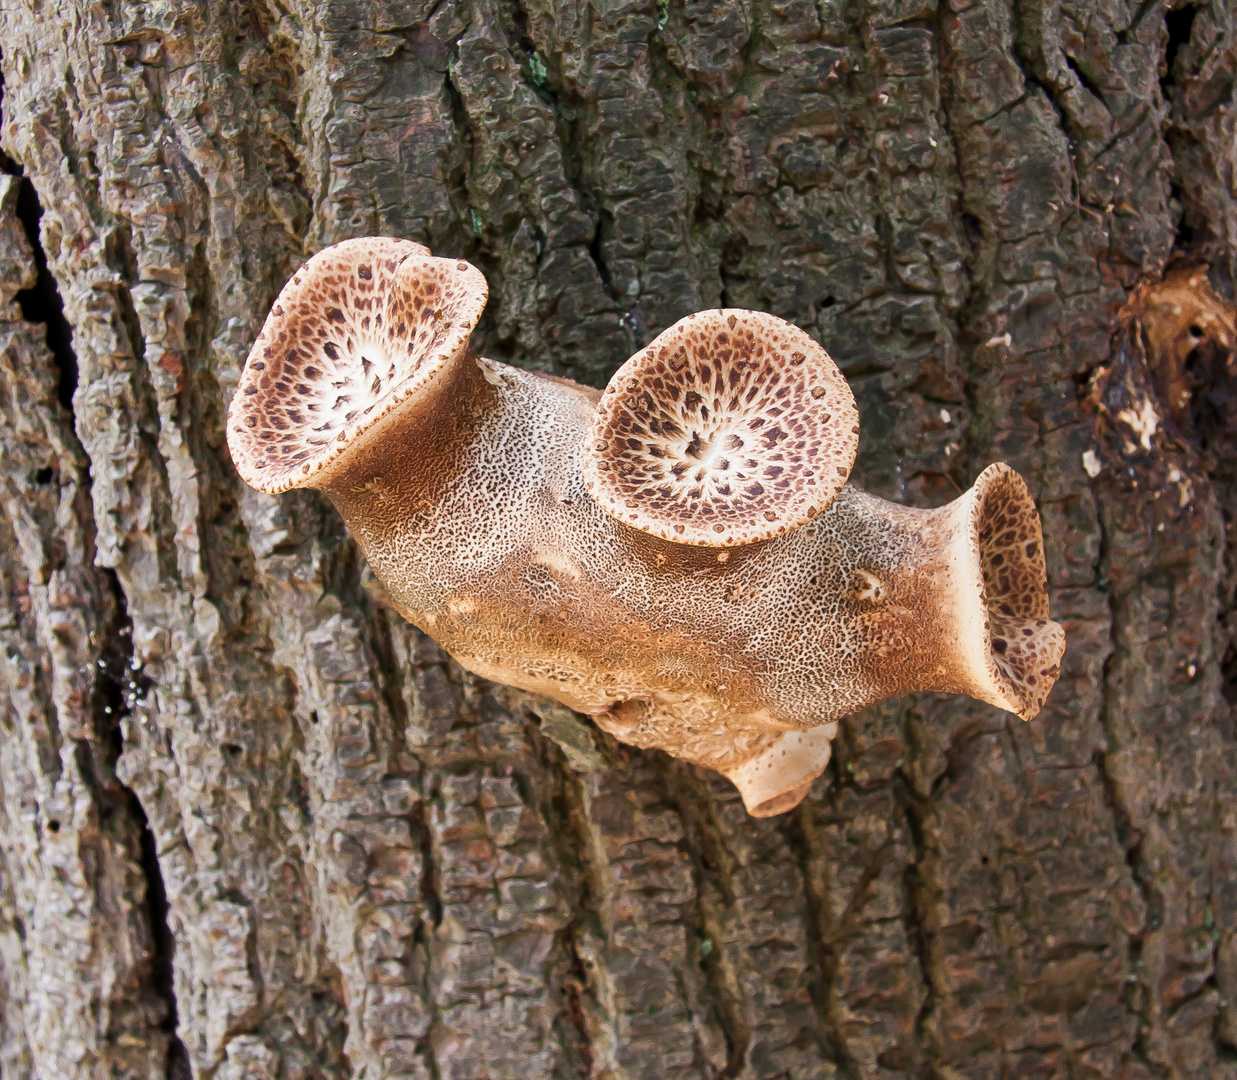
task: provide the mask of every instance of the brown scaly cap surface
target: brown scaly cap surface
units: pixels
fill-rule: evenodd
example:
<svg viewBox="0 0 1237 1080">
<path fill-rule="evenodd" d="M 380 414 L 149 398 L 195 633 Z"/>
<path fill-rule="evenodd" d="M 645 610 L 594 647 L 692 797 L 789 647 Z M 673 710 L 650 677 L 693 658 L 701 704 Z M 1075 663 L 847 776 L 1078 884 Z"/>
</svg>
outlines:
<svg viewBox="0 0 1237 1080">
<path fill-rule="evenodd" d="M 1010 467 L 999 463 L 988 467 L 973 486 L 971 515 L 983 581 L 983 594 L 987 609 L 987 674 L 997 691 L 996 695 L 977 695 L 1030 720 L 1038 713 L 1057 678 L 1065 644 L 1064 630 L 1049 618 L 1046 566 L 1040 518 L 1023 479 Z"/>
<path fill-rule="evenodd" d="M 228 442 L 238 473 L 254 488 L 272 494 L 310 484 L 383 417 L 429 385 L 447 361 L 464 349 L 489 296 L 484 276 L 466 261 L 434 258 L 420 244 L 388 237 L 344 241 L 315 255 L 285 285 L 251 351 L 228 415 Z"/>
<path fill-rule="evenodd" d="M 680 321 L 625 363 L 610 381 L 585 440 L 583 474 L 589 491 L 601 506 L 624 524 L 664 539 L 692 545 L 730 547 L 765 540 L 801 526 L 828 507 L 844 485 L 853 464 L 858 444 L 858 414 L 850 387 L 824 350 L 803 331 L 770 314 L 736 309 L 703 310 Z"/>
</svg>

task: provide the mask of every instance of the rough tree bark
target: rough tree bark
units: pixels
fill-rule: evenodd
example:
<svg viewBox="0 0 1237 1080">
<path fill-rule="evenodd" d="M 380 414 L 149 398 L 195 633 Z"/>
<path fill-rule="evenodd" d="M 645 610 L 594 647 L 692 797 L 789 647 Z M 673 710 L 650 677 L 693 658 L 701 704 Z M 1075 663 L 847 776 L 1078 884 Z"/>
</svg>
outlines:
<svg viewBox="0 0 1237 1080">
<path fill-rule="evenodd" d="M 1160 0 L 102 0 L 4 0 L 0 292 L 0 1071 L 4 1077 L 427 1078 L 1237 1078 L 1237 807 L 1232 405 L 1214 340 L 1189 355 L 1197 408 L 1178 415 L 1156 396 L 1159 357 L 1119 313 L 1133 289 L 1182 254 L 1207 257 L 1216 290 L 1231 298 L 1237 263 L 1234 0 L 1167 8 Z M 599 384 L 634 350 L 681 315 L 718 303 L 771 310 L 816 334 L 847 373 L 863 409 L 859 482 L 882 495 L 928 506 L 948 499 L 992 459 L 1010 461 L 1032 484 L 1047 530 L 1053 610 L 1070 635 L 1062 679 L 1031 725 L 974 702 L 922 695 L 847 720 L 831 768 L 795 813 L 754 822 L 721 778 L 615 745 L 569 712 L 472 679 L 388 609 L 329 505 L 311 493 L 268 499 L 237 482 L 222 437 L 224 412 L 248 348 L 279 286 L 321 245 L 374 232 L 412 238 L 484 269 L 493 299 L 476 343 L 484 354 Z"/>
</svg>

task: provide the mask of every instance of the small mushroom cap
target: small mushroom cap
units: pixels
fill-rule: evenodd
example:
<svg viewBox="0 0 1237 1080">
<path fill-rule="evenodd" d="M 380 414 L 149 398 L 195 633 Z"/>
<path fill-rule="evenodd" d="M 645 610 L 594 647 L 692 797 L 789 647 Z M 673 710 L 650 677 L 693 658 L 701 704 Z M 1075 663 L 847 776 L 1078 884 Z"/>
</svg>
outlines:
<svg viewBox="0 0 1237 1080">
<path fill-rule="evenodd" d="M 390 237 L 347 240 L 315 254 L 285 285 L 252 348 L 229 411 L 227 439 L 239 475 L 254 488 L 272 494 L 312 484 L 352 446 L 359 437 L 405 401 L 426 390 L 448 361 L 464 349 L 489 296 L 483 274 L 463 260 L 434 258 L 419 244 Z"/>
<path fill-rule="evenodd" d="M 768 313 L 736 309 L 715 309 L 696 313 L 676 323 L 628 360 L 611 379 L 594 416 L 584 447 L 583 476 L 590 493 L 605 510 L 630 527 L 682 544 L 716 547 L 738 546 L 768 539 L 803 525 L 827 508 L 843 487 L 853 465 L 858 446 L 859 416 L 848 384 L 824 349 L 800 329 Z"/>
</svg>

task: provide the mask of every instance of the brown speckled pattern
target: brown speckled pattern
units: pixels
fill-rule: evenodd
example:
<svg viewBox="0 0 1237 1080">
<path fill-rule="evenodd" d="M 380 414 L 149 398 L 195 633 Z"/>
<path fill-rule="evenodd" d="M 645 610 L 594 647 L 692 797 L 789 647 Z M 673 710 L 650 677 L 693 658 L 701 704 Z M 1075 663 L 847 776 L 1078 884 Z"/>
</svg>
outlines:
<svg viewBox="0 0 1237 1080">
<path fill-rule="evenodd" d="M 432 380 L 445 360 L 464 348 L 488 297 L 484 276 L 466 261 L 433 258 L 419 243 L 387 238 L 367 238 L 342 242 L 312 257 L 285 285 L 251 351 L 230 410 L 227 437 L 240 476 L 257 489 L 274 494 L 309 482 L 337 459 L 355 439 Z"/>
<path fill-rule="evenodd" d="M 1027 716 L 1042 704 L 1003 674 L 991 656 L 989 603 L 1001 607 L 1000 580 L 984 593 L 980 538 L 986 516 L 1005 498 L 1016 501 L 1019 520 L 1036 521 L 1034 506 L 1021 483 L 991 484 L 1013 471 L 994 464 L 964 497 L 935 511 L 901 507 L 847 486 L 816 520 L 761 544 L 724 549 L 676 544 L 622 524 L 589 496 L 583 477 L 584 435 L 596 409 L 593 394 L 560 380 L 466 357 L 458 360 L 492 396 L 459 442 L 431 461 L 428 451 L 442 442 L 414 417 L 400 418 L 381 447 L 372 444 L 326 488 L 395 603 L 465 667 L 487 678 L 548 695 L 592 717 L 620 740 L 655 747 L 745 783 L 752 759 L 766 755 L 773 773 L 739 790 L 796 790 L 825 766 L 829 748 L 821 739 L 815 756 L 791 754 L 779 765 L 783 734 L 819 727 L 883 698 L 917 690 L 967 693 Z M 1063 637 L 1051 621 L 1037 631 L 1047 659 L 1058 660 Z M 434 408 L 457 411 L 456 396 L 444 392 Z"/>
<path fill-rule="evenodd" d="M 1059 661 L 1064 640 L 1060 627 L 1049 620 L 1045 561 L 1039 516 L 1020 476 L 1005 466 L 997 466 L 986 472 L 977 485 L 975 518 L 989 618 L 992 663 L 1016 696 L 1019 714 L 1029 718 L 1037 713 L 1059 674 Z"/>
<path fill-rule="evenodd" d="M 834 453 L 836 481 L 791 489 L 792 512 L 821 511 L 797 529 L 783 516 L 763 543 L 738 528 L 721 542 L 676 542 L 627 523 L 589 494 L 597 426 L 635 415 L 574 383 L 476 358 L 464 346 L 485 294 L 476 270 L 393 245 L 379 267 L 392 297 L 383 305 L 376 290 L 344 312 L 322 282 L 344 297 L 375 267 L 372 242 L 317 257 L 328 273 L 301 275 L 290 284 L 253 355 L 264 367 L 249 366 L 233 405 L 229 438 L 244 477 L 267 491 L 310 485 L 326 490 L 396 606 L 471 672 L 561 700 L 625 741 L 654 747 L 732 777 L 753 813 L 789 809 L 827 762 L 836 719 L 881 699 L 917 690 L 965 693 L 1030 718 L 1039 708 L 1056 675 L 1065 637 L 1048 615 L 1039 515 L 1021 479 L 1005 465 L 993 465 L 954 503 L 930 511 L 898 506 L 841 483 L 854 452 L 853 404 L 842 380 L 808 338 L 768 315 L 703 312 L 690 353 L 704 359 L 723 342 L 729 361 L 790 351 L 788 376 L 767 361 L 767 378 L 742 383 L 766 418 L 782 397 L 834 402 L 830 420 L 804 420 L 803 449 L 819 434 L 818 456 Z M 700 358 L 698 392 L 713 416 L 730 408 L 730 400 Z M 323 349 L 339 335 L 335 367 L 301 356 L 302 349 Z M 337 424 L 329 444 L 313 442 L 323 411 Z M 649 409 L 649 421 L 680 423 L 689 412 Z M 643 366 L 634 363 L 616 378 L 615 400 Z M 320 369 L 302 394 L 299 364 Z M 657 382 L 661 351 L 641 354 Z M 810 392 L 832 378 L 840 384 L 817 399 Z M 754 430 L 741 410 L 726 422 Z M 404 323 L 403 336 L 385 331 L 395 317 Z M 296 458 L 309 445 L 328 457 Z M 789 436 L 768 449 L 785 454 Z M 810 480 L 806 453 L 798 476 Z"/>
<path fill-rule="evenodd" d="M 613 377 L 596 412 L 585 443 L 584 477 L 590 493 L 606 510 L 631 527 L 684 544 L 729 548 L 770 538 L 807 523 L 827 507 L 842 488 L 854 462 L 858 441 L 858 414 L 850 388 L 825 351 L 805 333 L 775 316 L 737 308 L 699 312 L 678 322 L 632 358 Z"/>
</svg>

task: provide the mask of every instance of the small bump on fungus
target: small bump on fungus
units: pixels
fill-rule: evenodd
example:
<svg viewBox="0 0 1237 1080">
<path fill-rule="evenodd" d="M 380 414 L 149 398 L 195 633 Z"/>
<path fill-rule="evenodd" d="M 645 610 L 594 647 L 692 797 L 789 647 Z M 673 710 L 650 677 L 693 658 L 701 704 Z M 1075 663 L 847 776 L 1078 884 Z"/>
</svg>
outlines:
<svg viewBox="0 0 1237 1080">
<path fill-rule="evenodd" d="M 1042 534 L 1035 506 L 1017 473 L 996 463 L 953 503 L 930 511 L 897 506 L 845 484 L 857 446 L 858 421 L 852 394 L 825 351 L 800 330 L 768 314 L 737 310 L 703 311 L 672 326 L 619 370 L 603 394 L 561 379 L 479 359 L 467 342 L 486 300 L 486 282 L 466 261 L 435 258 L 411 242 L 376 238 L 344 242 L 315 256 L 287 283 L 255 344 L 229 410 L 228 441 L 241 477 L 268 494 L 308 485 L 328 493 L 396 607 L 472 672 L 556 699 L 626 742 L 662 750 L 730 777 L 754 815 L 777 814 L 796 805 L 827 764 L 837 719 L 884 698 L 918 690 L 965 693 L 1029 718 L 1039 710 L 1058 673 L 1064 634 L 1048 613 Z"/>
</svg>

